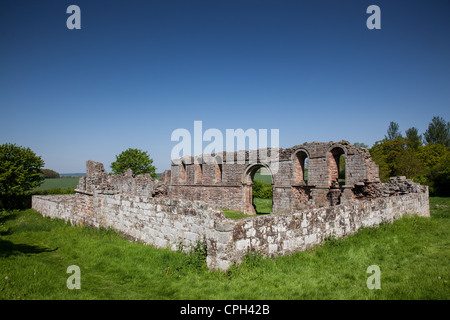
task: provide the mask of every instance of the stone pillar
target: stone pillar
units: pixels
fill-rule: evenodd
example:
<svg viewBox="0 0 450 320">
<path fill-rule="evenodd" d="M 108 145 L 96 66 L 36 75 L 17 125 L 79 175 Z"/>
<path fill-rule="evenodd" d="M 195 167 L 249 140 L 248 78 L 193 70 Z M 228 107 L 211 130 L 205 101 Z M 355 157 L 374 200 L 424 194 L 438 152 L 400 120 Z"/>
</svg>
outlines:
<svg viewBox="0 0 450 320">
<path fill-rule="evenodd" d="M 351 204 L 354 200 L 354 195 L 352 191 L 352 186 L 348 185 L 344 185 L 343 187 L 343 191 L 341 195 L 340 202 L 340 204 Z"/>
<path fill-rule="evenodd" d="M 216 224 L 215 231 L 212 237 L 207 238 L 207 265 L 210 269 L 226 271 L 232 264 L 234 248 L 233 236 L 234 222 L 220 222 Z"/>
<path fill-rule="evenodd" d="M 329 202 L 327 198 L 327 196 L 329 191 L 329 187 L 327 186 L 319 186 L 312 189 L 311 194 L 313 202 L 315 206 L 320 207 L 329 206 Z"/>
<path fill-rule="evenodd" d="M 243 212 L 248 215 L 256 215 L 256 211 L 253 205 L 252 183 L 245 183 L 247 184 L 243 184 L 244 196 L 243 194 L 244 200 L 243 198 L 244 204 L 243 202 L 244 209 L 243 207 Z"/>
</svg>

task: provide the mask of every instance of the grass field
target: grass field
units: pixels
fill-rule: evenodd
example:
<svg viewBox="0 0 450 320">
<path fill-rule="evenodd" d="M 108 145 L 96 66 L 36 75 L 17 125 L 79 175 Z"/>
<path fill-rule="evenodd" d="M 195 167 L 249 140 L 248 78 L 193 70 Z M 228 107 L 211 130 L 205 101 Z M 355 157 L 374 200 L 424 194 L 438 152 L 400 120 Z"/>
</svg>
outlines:
<svg viewBox="0 0 450 320">
<path fill-rule="evenodd" d="M 34 189 L 35 190 L 40 190 L 59 189 L 71 189 L 75 188 L 78 184 L 79 178 L 81 177 L 63 177 L 59 178 L 45 179 L 41 185 Z"/>
<path fill-rule="evenodd" d="M 33 210 L 0 212 L 0 299 L 244 299 L 450 299 L 450 198 L 431 198 L 431 218 L 406 217 L 391 224 L 384 224 L 377 228 L 366 228 L 354 235 L 343 239 L 327 241 L 323 246 L 304 252 L 272 259 L 250 254 L 241 266 L 234 266 L 227 272 L 213 272 L 207 269 L 204 259 L 204 251 L 198 250 L 190 255 L 152 247 L 138 243 L 129 242 L 113 231 L 82 226 L 72 226 L 63 221 L 46 219 Z M 81 272 L 81 290 L 69 290 L 65 284 L 69 276 L 66 272 L 70 265 L 79 265 Z M 369 265 L 379 265 L 381 272 L 381 290 L 369 290 L 366 285 L 367 278 L 371 275 L 366 272 Z"/>
<path fill-rule="evenodd" d="M 264 172 L 261 172 L 261 169 L 254 174 L 254 179 L 259 180 L 266 183 L 270 184 L 272 183 L 272 179 L 270 174 L 264 174 Z"/>
</svg>

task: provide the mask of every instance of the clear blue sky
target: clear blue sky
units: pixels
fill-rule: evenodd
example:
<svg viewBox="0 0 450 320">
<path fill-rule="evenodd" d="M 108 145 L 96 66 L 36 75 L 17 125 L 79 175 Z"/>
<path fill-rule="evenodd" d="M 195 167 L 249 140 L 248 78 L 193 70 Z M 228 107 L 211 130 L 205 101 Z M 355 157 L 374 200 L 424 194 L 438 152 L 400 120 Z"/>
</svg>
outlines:
<svg viewBox="0 0 450 320">
<path fill-rule="evenodd" d="M 176 143 L 170 140 L 172 131 L 178 128 L 193 130 L 193 120 L 203 120 L 203 128 L 232 129 L 280 129 L 280 147 L 288 147 L 305 142 L 339 140 L 372 144 L 384 137 L 390 121 L 398 122 L 402 132 L 415 125 L 422 134 L 434 115 L 450 121 L 450 1 L 393 1 L 365 0 L 327 1 L 234 0 L 99 1 L 63 0 L 17 1 L 8 0 L 0 3 L 0 143 L 10 142 L 29 147 L 44 158 L 45 167 L 64 173 L 85 171 L 85 161 L 90 159 L 104 163 L 107 170 L 117 154 L 130 147 L 149 151 L 159 172 L 170 168 L 170 151 Z M 66 8 L 72 3 L 81 7 L 81 30 L 68 30 Z M 373 3 L 381 8 L 381 30 L 368 30 L 366 8 Z"/>
</svg>

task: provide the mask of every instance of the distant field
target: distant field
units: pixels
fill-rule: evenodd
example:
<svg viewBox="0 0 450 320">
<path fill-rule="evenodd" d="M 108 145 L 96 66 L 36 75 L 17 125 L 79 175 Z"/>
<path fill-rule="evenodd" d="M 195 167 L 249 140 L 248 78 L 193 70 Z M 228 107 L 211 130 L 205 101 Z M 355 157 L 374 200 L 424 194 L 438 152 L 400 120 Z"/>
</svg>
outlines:
<svg viewBox="0 0 450 320">
<path fill-rule="evenodd" d="M 63 178 L 59 178 L 45 179 L 42 184 L 38 187 L 33 190 L 46 190 L 59 188 L 62 189 L 71 189 L 75 188 L 78 184 L 79 178 L 81 177 L 61 177 Z"/>
<path fill-rule="evenodd" d="M 264 174 L 259 171 L 257 172 L 256 172 L 254 176 L 254 180 L 258 180 L 263 182 L 271 184 L 272 183 L 271 179 L 271 175 L 269 174 Z"/>
</svg>

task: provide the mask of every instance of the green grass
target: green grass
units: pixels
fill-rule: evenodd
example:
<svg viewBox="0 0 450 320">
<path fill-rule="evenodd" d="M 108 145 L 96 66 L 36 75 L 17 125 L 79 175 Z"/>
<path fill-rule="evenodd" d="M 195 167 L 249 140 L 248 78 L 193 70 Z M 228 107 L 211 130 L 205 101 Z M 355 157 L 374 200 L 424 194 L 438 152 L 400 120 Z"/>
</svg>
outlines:
<svg viewBox="0 0 450 320">
<path fill-rule="evenodd" d="M 271 213 L 272 209 L 272 199 L 270 198 L 271 199 L 254 198 L 254 203 L 256 207 L 256 212 L 257 212 L 256 216 L 262 215 L 266 215 Z M 249 217 L 255 216 L 256 215 L 248 215 L 242 212 L 238 211 L 224 209 L 223 211 L 225 215 L 228 219 L 232 219 L 234 220 Z"/>
<path fill-rule="evenodd" d="M 34 189 L 35 190 L 39 190 L 60 189 L 74 189 L 78 184 L 78 182 L 80 177 L 61 177 L 63 178 L 59 178 L 45 179 L 42 184 Z"/>
<path fill-rule="evenodd" d="M 229 210 L 224 209 L 223 211 L 225 215 L 225 217 L 229 219 L 234 220 L 250 217 L 253 217 L 263 215 L 267 215 L 265 214 L 258 214 L 258 213 L 255 215 L 248 215 L 244 213 L 239 211 Z"/>
<path fill-rule="evenodd" d="M 257 214 L 270 214 L 272 211 L 272 194 L 270 191 L 270 196 L 266 196 L 268 195 L 263 193 L 257 194 L 253 188 L 253 195 L 254 197 L 253 202 L 256 208 Z M 264 183 L 270 189 L 272 189 L 272 179 L 270 174 L 268 174 L 268 170 L 259 169 L 254 175 L 253 180 L 260 181 Z"/>
<path fill-rule="evenodd" d="M 253 200 L 256 207 L 256 212 L 259 214 L 270 214 L 272 210 L 272 198 L 267 199 L 259 198 L 254 198 Z"/>
<path fill-rule="evenodd" d="M 129 242 L 113 231 L 82 226 L 72 226 L 60 220 L 52 220 L 43 217 L 33 210 L 0 212 L 0 299 L 337 299 L 450 299 L 450 198 L 431 198 L 431 218 L 407 217 L 398 220 L 392 224 L 384 224 L 377 228 L 365 228 L 353 236 L 337 240 L 330 239 L 324 245 L 311 250 L 277 258 L 263 258 L 257 254 L 249 255 L 240 266 L 234 266 L 227 272 L 213 272 L 207 269 L 200 250 L 192 255 L 155 248 L 139 243 Z M 78 265 L 81 270 L 81 290 L 69 290 L 66 286 L 68 275 L 66 271 L 69 265 Z M 369 265 L 378 265 L 381 270 L 381 290 L 369 290 L 366 286 L 368 275 L 366 271 Z"/>
</svg>

